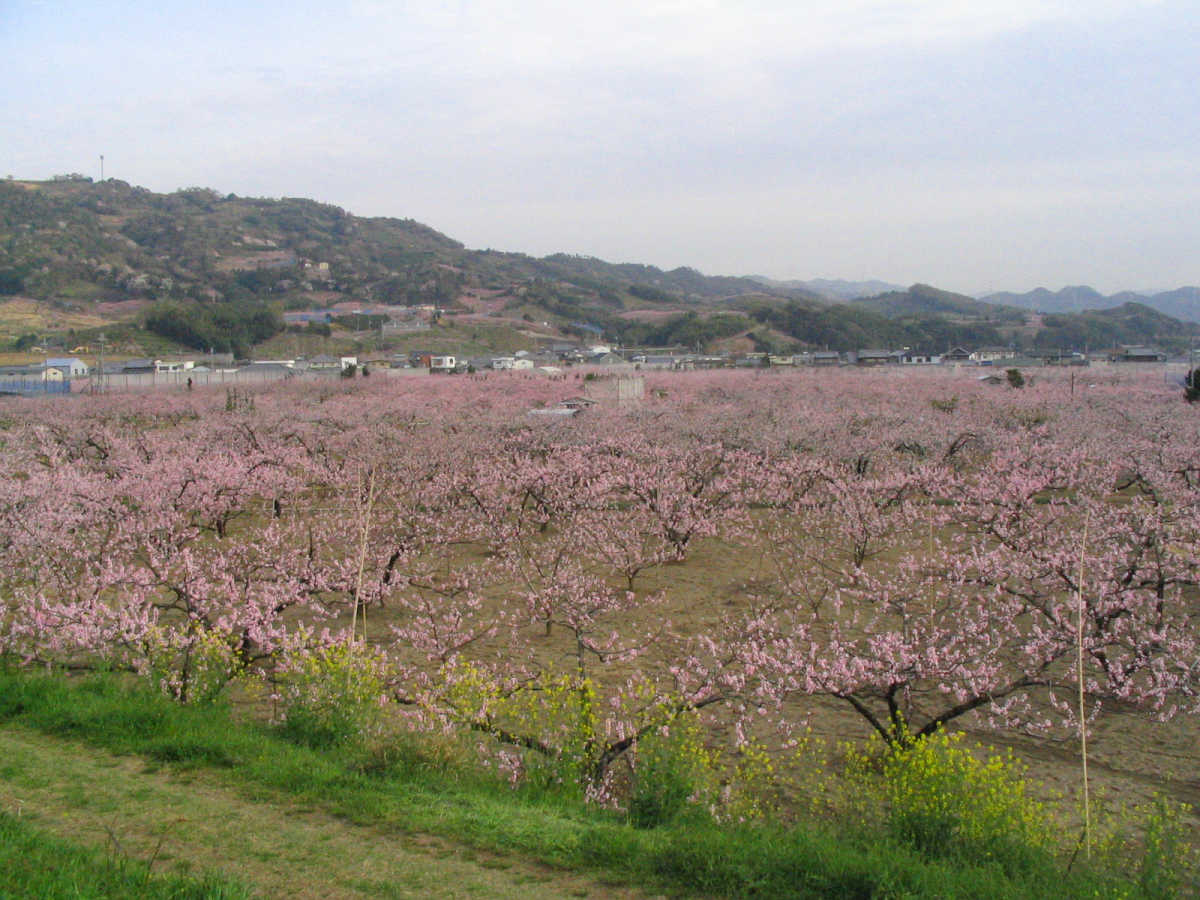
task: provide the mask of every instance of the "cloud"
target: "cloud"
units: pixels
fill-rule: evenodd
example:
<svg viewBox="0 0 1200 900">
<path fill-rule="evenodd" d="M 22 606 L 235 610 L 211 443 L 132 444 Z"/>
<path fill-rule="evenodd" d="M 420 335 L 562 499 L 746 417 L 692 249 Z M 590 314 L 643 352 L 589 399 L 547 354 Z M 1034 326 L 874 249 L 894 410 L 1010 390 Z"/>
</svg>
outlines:
<svg viewBox="0 0 1200 900">
<path fill-rule="evenodd" d="M 0 42 L 15 88 L 0 96 L 0 128 L 10 138 L 6 163 L 20 176 L 84 170 L 104 151 L 110 173 L 160 190 L 201 183 L 240 193 L 308 195 L 367 213 L 415 216 L 467 242 L 541 252 L 564 250 L 772 275 L 845 274 L 935 280 L 944 270 L 993 284 L 995 248 L 1022 230 L 1060 248 L 1065 280 L 1085 280 L 1090 266 L 1072 232 L 1102 233 L 1112 259 L 1137 269 L 1148 255 L 1120 252 L 1107 221 L 1125 216 L 1156 241 L 1175 246 L 1157 222 L 1192 227 L 1180 197 L 1200 205 L 1200 192 L 1178 150 L 1200 141 L 1196 17 L 1184 2 L 981 0 L 975 2 L 618 0 L 602 5 L 520 0 L 467 0 L 278 4 L 142 2 L 115 9 L 95 3 L 8 4 Z"/>
</svg>

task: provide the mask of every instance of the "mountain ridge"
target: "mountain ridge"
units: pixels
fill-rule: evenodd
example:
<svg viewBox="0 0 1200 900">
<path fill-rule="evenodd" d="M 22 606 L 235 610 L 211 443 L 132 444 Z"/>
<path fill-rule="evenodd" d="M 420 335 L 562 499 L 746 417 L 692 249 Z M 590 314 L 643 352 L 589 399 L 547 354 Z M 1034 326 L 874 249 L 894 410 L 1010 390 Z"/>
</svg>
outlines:
<svg viewBox="0 0 1200 900">
<path fill-rule="evenodd" d="M 1023 293 L 1007 292 L 993 292 L 980 297 L 981 301 L 1048 313 L 1076 312 L 1115 308 L 1127 302 L 1137 302 L 1183 321 L 1200 322 L 1200 287 L 1188 286 L 1148 294 L 1136 291 L 1122 291 L 1106 296 L 1088 285 L 1066 286 L 1055 292 L 1042 287 Z"/>
<path fill-rule="evenodd" d="M 404 218 L 354 216 L 339 207 L 302 198 L 249 198 L 198 187 L 163 195 L 113 179 L 98 183 L 77 175 L 46 182 L 0 182 L 0 301 L 10 315 L 0 319 L 0 344 L 32 346 L 48 332 L 59 333 L 59 347 L 88 343 L 102 328 L 119 329 L 136 355 L 146 355 L 155 340 L 240 354 L 284 331 L 287 311 L 327 310 L 326 328 L 306 329 L 352 351 L 393 314 L 370 315 L 363 310 L 405 307 L 428 310 L 433 328 L 404 340 L 516 350 L 569 337 L 606 339 L 629 346 L 734 347 L 773 352 L 799 349 L 895 346 L 938 353 L 956 344 L 1004 343 L 1031 347 L 1058 343 L 1157 342 L 1173 347 L 1199 329 L 1142 313 L 1040 320 L 1022 311 L 917 283 L 905 289 L 882 282 L 793 281 L 704 274 L 691 266 L 670 269 L 561 253 L 538 258 L 519 253 L 472 249 L 425 224 Z M 891 288 L 872 296 L 834 302 L 806 285 L 849 291 L 870 284 Z"/>
</svg>

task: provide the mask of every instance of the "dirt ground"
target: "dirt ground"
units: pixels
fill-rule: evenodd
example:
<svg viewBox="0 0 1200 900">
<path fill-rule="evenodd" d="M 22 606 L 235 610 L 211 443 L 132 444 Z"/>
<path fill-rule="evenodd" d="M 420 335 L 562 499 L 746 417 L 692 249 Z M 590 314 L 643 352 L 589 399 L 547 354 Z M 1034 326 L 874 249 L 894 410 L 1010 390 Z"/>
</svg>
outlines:
<svg viewBox="0 0 1200 900">
<path fill-rule="evenodd" d="M 1114 817 L 1123 815 L 1121 809 L 1151 804 L 1156 795 L 1190 805 L 1195 834 L 1200 845 L 1200 718 L 1185 713 L 1163 722 L 1145 710 L 1105 703 L 1093 724 L 1088 739 L 1089 787 L 1095 813 L 1106 808 Z M 664 593 L 665 603 L 638 612 L 649 621 L 667 621 L 682 634 L 697 634 L 713 627 L 723 613 L 742 603 L 754 584 L 767 576 L 770 565 L 763 553 L 709 539 L 691 546 L 686 562 L 655 567 L 637 576 L 638 594 Z M 1082 820 L 1080 747 L 1077 736 L 1024 734 L 990 727 L 981 716 L 969 715 L 956 720 L 951 730 L 963 730 L 971 742 L 1000 749 L 1010 748 L 1028 767 L 1032 795 L 1048 802 L 1069 833 L 1078 829 Z M 813 736 L 833 749 L 839 741 L 862 741 L 872 736 L 868 724 L 846 703 L 829 697 L 801 698 L 787 705 L 786 715 L 807 726 Z M 543 659 L 569 666 L 573 644 L 560 632 L 545 638 L 539 626 L 530 631 Z M 607 669 L 604 679 L 617 684 L 639 668 L 671 662 L 651 653 L 630 664 L 618 664 Z M 370 631 L 373 641 L 388 643 L 395 610 L 370 611 Z"/>
</svg>

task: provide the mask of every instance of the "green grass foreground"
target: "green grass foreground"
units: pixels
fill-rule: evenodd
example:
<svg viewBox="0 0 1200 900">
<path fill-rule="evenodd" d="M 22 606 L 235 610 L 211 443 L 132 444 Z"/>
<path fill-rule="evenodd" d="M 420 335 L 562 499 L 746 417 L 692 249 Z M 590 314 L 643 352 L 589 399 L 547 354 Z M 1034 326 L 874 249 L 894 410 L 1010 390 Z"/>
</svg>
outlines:
<svg viewBox="0 0 1200 900">
<path fill-rule="evenodd" d="M 249 890 L 233 881 L 214 875 L 201 877 L 153 874 L 149 863 L 104 853 L 98 850 L 80 847 L 37 829 L 8 813 L 0 812 L 0 897 L 73 898 L 80 900 L 127 898 L 141 900 L 238 900 L 252 896 Z"/>
<path fill-rule="evenodd" d="M 1064 873 L 1062 864 L 1050 857 L 1030 860 L 1017 871 L 963 859 L 930 859 L 877 835 L 817 822 L 789 828 L 763 825 L 719 825 L 706 820 L 682 820 L 652 829 L 636 829 L 619 813 L 593 808 L 546 790 L 513 790 L 481 773 L 435 762 L 415 744 L 369 764 L 360 751 L 300 747 L 264 725 L 236 722 L 222 706 L 180 706 L 153 692 L 111 676 L 76 678 L 0 671 L 0 720 L 121 753 L 135 754 L 175 766 L 218 770 L 224 780 L 255 800 L 321 808 L 357 824 L 444 836 L 483 849 L 515 853 L 567 869 L 586 870 L 613 882 L 641 885 L 674 893 L 746 897 L 1004 897 L 1139 896 L 1135 885 L 1093 872 Z M 0 896 L 23 895 L 8 866 L 0 863 Z M 237 896 L 183 892 L 160 896 Z M 79 896 L 125 896 L 118 885 L 111 893 Z"/>
</svg>

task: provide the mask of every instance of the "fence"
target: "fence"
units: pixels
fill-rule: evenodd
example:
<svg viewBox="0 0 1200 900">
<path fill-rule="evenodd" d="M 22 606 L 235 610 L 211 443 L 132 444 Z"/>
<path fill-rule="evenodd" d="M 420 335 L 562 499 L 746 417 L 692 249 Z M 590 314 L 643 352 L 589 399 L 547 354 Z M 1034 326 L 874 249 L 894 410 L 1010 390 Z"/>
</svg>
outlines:
<svg viewBox="0 0 1200 900">
<path fill-rule="evenodd" d="M 300 380 L 313 383 L 338 379 L 342 372 L 337 368 L 316 370 L 288 369 L 273 366 L 259 368 L 251 366 L 233 370 L 217 370 L 207 371 L 183 370 L 174 372 L 118 373 L 104 374 L 102 384 L 99 376 L 80 384 L 90 385 L 90 389 L 108 392 L 139 391 L 162 389 L 186 389 L 189 383 L 196 388 L 211 386 L 251 386 L 283 381 Z M 375 368 L 367 364 L 372 376 L 396 377 L 429 374 L 428 369 L 420 368 L 399 369 Z"/>
<path fill-rule="evenodd" d="M 11 395 L 34 396 L 52 394 L 70 394 L 72 382 L 68 380 L 52 380 L 9 378 L 0 378 L 0 394 Z"/>
</svg>

